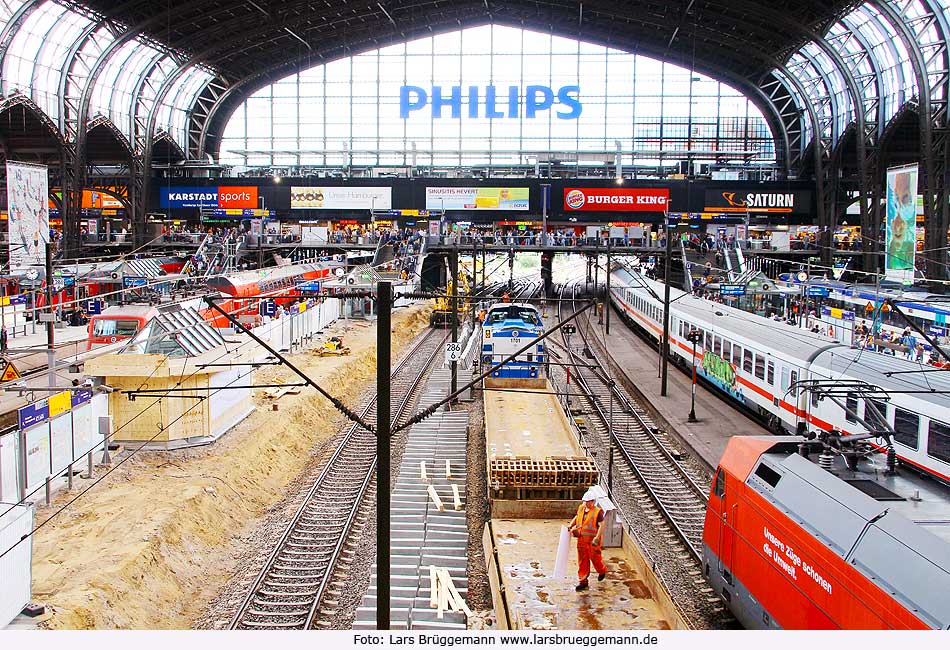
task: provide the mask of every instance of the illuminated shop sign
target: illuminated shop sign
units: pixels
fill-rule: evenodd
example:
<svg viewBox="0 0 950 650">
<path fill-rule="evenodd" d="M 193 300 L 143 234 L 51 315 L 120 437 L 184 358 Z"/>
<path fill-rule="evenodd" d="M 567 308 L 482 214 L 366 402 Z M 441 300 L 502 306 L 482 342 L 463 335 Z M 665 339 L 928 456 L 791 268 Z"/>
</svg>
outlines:
<svg viewBox="0 0 950 650">
<path fill-rule="evenodd" d="M 178 208 L 235 209 L 258 208 L 258 186 L 225 186 L 211 187 L 161 187 L 160 202 L 161 208 Z"/>
<path fill-rule="evenodd" d="M 494 86 L 433 86 L 428 89 L 407 85 L 400 88 L 400 117 L 407 120 L 413 112 L 420 111 L 429 106 L 433 118 L 451 117 L 458 120 L 463 117 L 495 119 L 508 118 L 521 118 L 532 119 L 546 116 L 552 109 L 558 119 L 569 120 L 580 118 L 583 108 L 580 98 L 580 87 L 575 85 L 562 86 L 556 90 L 544 85 L 528 85 L 523 89 L 519 86 L 498 87 Z"/>
<path fill-rule="evenodd" d="M 565 211 L 610 211 L 633 212 L 639 211 L 654 212 L 661 212 L 665 211 L 669 202 L 669 190 L 656 188 L 565 188 L 563 207 Z"/>
<path fill-rule="evenodd" d="M 744 213 L 748 212 L 788 214 L 793 213 L 809 213 L 811 208 L 811 192 L 807 191 L 766 192 L 758 191 L 749 192 L 729 190 L 707 190 L 705 194 L 705 203 L 704 212 L 721 212 Z"/>
</svg>

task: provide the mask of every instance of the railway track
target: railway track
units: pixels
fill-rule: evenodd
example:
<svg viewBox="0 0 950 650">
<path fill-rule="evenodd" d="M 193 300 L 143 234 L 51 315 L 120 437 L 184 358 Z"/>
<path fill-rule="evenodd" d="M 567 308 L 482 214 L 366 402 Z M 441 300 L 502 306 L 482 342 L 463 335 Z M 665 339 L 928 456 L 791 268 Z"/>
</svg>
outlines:
<svg viewBox="0 0 950 650">
<path fill-rule="evenodd" d="M 578 323 L 577 332 L 580 341 L 565 338 L 563 347 L 572 366 L 572 373 L 593 415 L 592 424 L 605 441 L 613 437 L 613 445 L 629 470 L 633 472 L 639 485 L 633 488 L 635 495 L 640 489 L 653 501 L 660 515 L 696 562 L 701 563 L 703 530 L 709 484 L 707 477 L 694 477 L 677 459 L 674 444 L 654 423 L 649 415 L 612 377 L 606 364 L 599 359 L 590 340 L 592 335 L 587 320 Z M 562 300 L 569 291 L 572 305 L 577 295 L 577 284 L 569 284 L 562 287 Z"/>
<path fill-rule="evenodd" d="M 334 587 L 342 587 L 343 574 L 353 553 L 348 537 L 361 529 L 367 520 L 366 512 L 372 508 L 375 491 L 376 439 L 372 433 L 352 423 L 322 470 L 233 617 L 229 629 L 305 629 L 321 626 L 321 621 L 334 615 Z M 398 423 L 407 413 L 422 386 L 422 380 L 442 346 L 446 335 L 443 331 L 429 329 L 392 371 L 393 420 Z M 376 408 L 375 394 L 360 410 L 363 419 L 374 419 Z"/>
</svg>

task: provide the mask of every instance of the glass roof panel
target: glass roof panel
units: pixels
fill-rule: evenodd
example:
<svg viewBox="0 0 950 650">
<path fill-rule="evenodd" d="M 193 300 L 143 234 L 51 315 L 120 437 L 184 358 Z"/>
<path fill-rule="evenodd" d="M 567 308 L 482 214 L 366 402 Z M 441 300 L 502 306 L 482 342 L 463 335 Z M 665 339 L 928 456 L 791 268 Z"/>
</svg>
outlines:
<svg viewBox="0 0 950 650">
<path fill-rule="evenodd" d="M 394 165 L 416 164 L 477 165 L 536 164 L 539 154 L 566 153 L 564 160 L 613 156 L 618 140 L 628 162 L 643 165 L 661 164 L 660 151 L 667 166 L 689 151 L 694 159 L 723 160 L 722 152 L 735 152 L 736 160 L 774 161 L 774 144 L 767 124 L 756 106 L 734 88 L 688 69 L 598 45 L 509 26 L 486 25 L 397 44 L 305 70 L 256 91 L 230 116 L 221 145 L 221 161 L 242 165 L 294 164 L 334 164 L 352 157 L 355 163 Z M 461 86 L 463 97 L 458 117 L 447 107 L 439 117 L 428 107 L 405 115 L 401 110 L 402 86 L 420 87 L 430 96 L 435 85 L 448 94 L 452 86 Z M 551 105 L 527 115 L 527 88 L 540 86 L 552 95 Z M 559 92 L 580 104 L 576 115 L 558 97 Z M 487 110 L 487 88 L 496 94 L 492 111 Z M 469 88 L 476 87 L 477 99 L 471 101 Z"/>
</svg>

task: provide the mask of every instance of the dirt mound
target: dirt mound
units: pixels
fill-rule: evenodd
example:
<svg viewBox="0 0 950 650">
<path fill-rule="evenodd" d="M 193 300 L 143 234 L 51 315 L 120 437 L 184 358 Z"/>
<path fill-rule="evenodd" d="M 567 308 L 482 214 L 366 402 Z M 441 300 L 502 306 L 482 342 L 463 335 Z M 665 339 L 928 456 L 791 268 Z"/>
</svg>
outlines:
<svg viewBox="0 0 950 650">
<path fill-rule="evenodd" d="M 328 401 L 307 387 L 298 395 L 284 395 L 278 402 L 280 411 L 275 412 L 261 390 L 254 399 L 258 410 L 213 446 L 179 452 L 140 453 L 34 535 L 33 599 L 52 605 L 55 614 L 46 625 L 62 629 L 187 629 L 235 570 L 235 539 L 284 496 L 286 489 L 312 457 L 314 448 L 335 433 L 344 420 Z M 342 335 L 353 352 L 350 356 L 321 358 L 305 352 L 294 355 L 294 362 L 315 381 L 351 406 L 375 374 L 375 326 L 350 321 L 337 323 L 327 334 Z M 429 307 L 415 306 L 396 312 L 393 323 L 394 357 L 428 322 Z M 297 377 L 283 366 L 269 366 L 255 373 L 255 383 L 292 383 Z M 51 508 L 37 511 L 38 523 L 76 494 L 60 493 Z"/>
</svg>

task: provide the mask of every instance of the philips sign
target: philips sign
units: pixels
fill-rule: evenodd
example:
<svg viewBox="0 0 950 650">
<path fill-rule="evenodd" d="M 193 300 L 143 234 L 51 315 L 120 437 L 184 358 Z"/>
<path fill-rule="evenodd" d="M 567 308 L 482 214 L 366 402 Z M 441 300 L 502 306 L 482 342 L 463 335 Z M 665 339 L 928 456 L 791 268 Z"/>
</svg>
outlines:
<svg viewBox="0 0 950 650">
<path fill-rule="evenodd" d="M 570 120 L 579 118 L 583 109 L 579 96 L 580 86 L 562 86 L 556 92 L 548 86 L 530 85 L 524 88 L 523 95 L 520 86 L 508 86 L 507 90 L 493 86 L 453 86 L 449 87 L 433 86 L 428 90 L 417 86 L 402 86 L 400 90 L 400 117 L 407 120 L 413 112 L 430 106 L 432 118 L 450 117 L 454 119 L 461 119 L 464 112 L 468 118 L 485 118 L 489 119 L 518 118 L 534 119 L 541 113 L 556 107 L 555 113 L 558 119 Z"/>
</svg>

